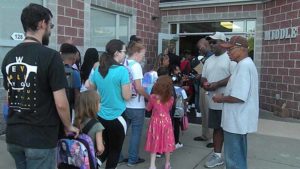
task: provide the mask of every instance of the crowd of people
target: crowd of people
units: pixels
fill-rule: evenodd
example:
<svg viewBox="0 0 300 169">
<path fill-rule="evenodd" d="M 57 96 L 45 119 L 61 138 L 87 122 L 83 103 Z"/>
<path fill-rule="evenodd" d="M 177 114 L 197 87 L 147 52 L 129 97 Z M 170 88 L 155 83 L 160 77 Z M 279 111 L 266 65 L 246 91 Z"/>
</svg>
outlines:
<svg viewBox="0 0 300 169">
<path fill-rule="evenodd" d="M 217 32 L 213 35 L 200 39 L 197 44 L 198 52 L 195 57 L 189 51 L 185 51 L 182 57 L 175 55 L 172 49 L 168 49 L 158 56 L 157 63 L 151 71 L 154 80 L 150 90 L 143 85 L 144 76 L 142 67 L 146 51 L 141 39 L 134 35 L 127 44 L 117 39 L 112 39 L 106 44 L 105 51 L 100 56 L 95 48 L 86 49 L 82 65 L 80 51 L 71 43 L 63 43 L 58 51 L 48 48 L 49 38 L 53 27 L 51 10 L 36 4 L 31 4 L 23 9 L 21 16 L 21 20 L 26 36 L 25 40 L 6 54 L 2 64 L 2 71 L 4 78 L 4 86 L 7 91 L 9 110 L 6 135 L 7 149 L 14 159 L 17 169 L 47 169 L 75 167 L 86 166 L 92 167 L 93 163 L 85 158 L 91 154 L 82 150 L 84 158 L 80 158 L 83 145 L 77 143 L 68 148 L 68 141 L 62 139 L 72 136 L 73 140 L 83 133 L 90 137 L 95 150 L 95 157 L 99 166 L 106 161 L 105 168 L 110 169 L 116 168 L 119 162 L 126 163 L 130 168 L 146 161 L 139 154 L 146 112 L 151 114 L 146 136 L 144 150 L 150 153 L 150 164 L 149 169 L 156 169 L 155 158 L 165 155 L 165 169 L 171 169 L 171 154 L 174 150 L 184 147 L 179 138 L 181 129 L 186 128 L 183 118 L 189 113 L 189 106 L 195 104 L 195 115 L 202 118 L 202 135 L 193 139 L 197 141 L 208 141 L 207 147 L 212 147 L 213 151 L 206 162 L 204 167 L 212 168 L 225 163 L 227 169 L 247 169 L 247 134 L 257 130 L 258 116 L 258 77 L 256 68 L 252 60 L 248 56 L 247 50 L 248 46 L 246 39 L 240 36 L 234 36 L 228 41 L 223 33 Z M 123 144 L 129 127 L 131 129 L 128 145 L 128 157 L 124 156 Z M 67 162 L 63 165 L 58 165 L 57 161 Z M 224 144 L 224 158 L 221 156 Z M 60 152 L 61 159 L 55 159 Z"/>
</svg>

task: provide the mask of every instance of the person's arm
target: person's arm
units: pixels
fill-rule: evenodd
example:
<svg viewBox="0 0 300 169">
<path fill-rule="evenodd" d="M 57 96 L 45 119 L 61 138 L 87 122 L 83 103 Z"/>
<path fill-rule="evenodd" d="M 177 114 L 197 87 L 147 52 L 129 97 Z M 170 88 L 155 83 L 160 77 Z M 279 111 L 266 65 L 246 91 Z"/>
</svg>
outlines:
<svg viewBox="0 0 300 169">
<path fill-rule="evenodd" d="M 153 107 L 153 103 L 151 102 L 153 102 L 150 96 L 148 102 L 148 103 L 146 107 L 146 109 L 149 113 L 151 111 Z"/>
<path fill-rule="evenodd" d="M 65 89 L 59 89 L 61 90 L 54 91 L 53 94 L 56 108 L 58 112 L 58 114 L 65 128 L 66 132 L 70 132 L 75 133 L 75 137 L 77 137 L 79 133 L 79 130 L 71 124 L 70 113 L 69 104 L 67 98 Z"/>
<path fill-rule="evenodd" d="M 215 95 L 216 96 L 212 96 L 214 97 L 212 98 L 214 102 L 219 103 L 243 103 L 244 101 L 237 98 L 231 96 Z"/>
<path fill-rule="evenodd" d="M 208 87 L 207 88 L 208 91 L 214 91 L 219 88 L 227 85 L 228 82 L 230 78 L 230 76 L 228 77 L 223 79 L 219 81 L 210 83 Z"/>
<path fill-rule="evenodd" d="M 148 101 L 149 97 L 149 94 L 145 92 L 145 90 L 143 86 L 141 84 L 141 79 L 137 79 L 135 80 L 134 81 L 134 82 L 136 89 L 138 93 L 139 94 L 145 97 L 145 99 L 147 99 Z"/>
<path fill-rule="evenodd" d="M 122 85 L 122 96 L 126 101 L 131 99 L 131 95 L 130 84 L 124 84 L 126 85 Z"/>
<path fill-rule="evenodd" d="M 101 155 L 104 151 L 105 150 L 103 142 L 103 138 L 102 133 L 104 132 L 100 131 L 96 133 L 96 140 L 97 154 L 98 156 Z"/>
</svg>

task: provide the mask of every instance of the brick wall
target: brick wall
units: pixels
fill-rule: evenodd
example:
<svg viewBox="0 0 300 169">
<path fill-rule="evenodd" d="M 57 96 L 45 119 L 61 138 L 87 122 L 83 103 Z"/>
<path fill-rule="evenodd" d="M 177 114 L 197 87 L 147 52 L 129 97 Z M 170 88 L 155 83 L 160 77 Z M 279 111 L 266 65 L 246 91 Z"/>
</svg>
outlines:
<svg viewBox="0 0 300 169">
<path fill-rule="evenodd" d="M 65 42 L 70 42 L 77 46 L 83 46 L 84 38 L 84 4 L 83 0 L 58 0 L 57 3 L 57 44 L 61 44 Z"/>
<path fill-rule="evenodd" d="M 261 86 L 260 105 L 262 109 L 274 112 L 282 116 L 287 116 L 295 118 L 300 118 L 300 79 L 300 36 L 298 32 L 297 38 L 293 39 L 263 41 L 262 65 L 261 78 Z M 295 26 L 300 26 L 300 2 L 293 0 L 274 0 L 264 5 L 264 31 L 276 29 L 287 28 Z M 281 108 L 283 104 L 286 104 L 286 109 Z M 280 99 L 276 99 L 276 95 L 280 96 Z"/>
<path fill-rule="evenodd" d="M 146 46 L 147 51 L 146 55 L 147 63 L 145 70 L 150 70 L 153 65 L 155 56 L 157 56 L 157 55 L 158 33 L 160 29 L 160 22 L 159 18 L 153 20 L 152 17 L 155 16 L 159 17 L 159 1 L 157 0 L 113 0 L 114 2 L 138 9 L 137 10 L 136 31 L 137 36 L 141 37 L 144 45 Z"/>
</svg>

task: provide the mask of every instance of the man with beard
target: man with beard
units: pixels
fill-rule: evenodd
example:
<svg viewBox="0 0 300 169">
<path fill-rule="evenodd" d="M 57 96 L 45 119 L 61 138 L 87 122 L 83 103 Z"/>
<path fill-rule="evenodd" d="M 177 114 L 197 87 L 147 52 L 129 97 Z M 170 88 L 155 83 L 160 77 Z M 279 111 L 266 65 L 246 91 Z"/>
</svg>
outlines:
<svg viewBox="0 0 300 169">
<path fill-rule="evenodd" d="M 231 75 L 236 64 L 235 62 L 231 61 L 225 49 L 220 46 L 220 44 L 225 42 L 226 38 L 224 34 L 220 32 L 216 32 L 213 36 L 208 36 L 212 39 L 209 41 L 212 51 L 214 54 L 207 59 L 204 65 L 202 75 L 201 81 L 203 88 L 207 91 L 208 109 L 209 107 L 208 120 L 208 127 L 213 129 L 213 144 L 214 150 L 208 159 L 205 165 L 206 167 L 211 168 L 215 167 L 224 163 L 223 158 L 222 160 L 221 154 L 223 143 L 224 138 L 223 134 L 223 130 L 221 126 L 221 121 L 223 104 L 213 102 L 212 97 L 217 94 L 221 94 L 224 93 L 225 88 L 228 81 Z"/>
<path fill-rule="evenodd" d="M 2 63 L 3 85 L 8 92 L 8 97 L 9 113 L 7 121 L 7 131 L 6 135 L 7 149 L 14 159 L 17 169 L 35 169 L 40 168 L 47 169 L 51 169 L 55 168 L 56 162 L 56 146 L 58 138 L 59 125 L 61 120 L 64 126 L 66 132 L 74 132 L 77 137 L 79 130 L 72 126 L 70 119 L 69 106 L 66 95 L 65 88 L 67 84 L 66 78 L 64 72 L 64 66 L 60 54 L 56 51 L 45 47 L 49 42 L 49 38 L 53 25 L 51 21 L 52 15 L 49 9 L 37 4 L 31 4 L 23 9 L 21 16 L 21 20 L 23 28 L 26 33 L 26 37 L 23 43 L 19 44 L 7 53 Z"/>
</svg>

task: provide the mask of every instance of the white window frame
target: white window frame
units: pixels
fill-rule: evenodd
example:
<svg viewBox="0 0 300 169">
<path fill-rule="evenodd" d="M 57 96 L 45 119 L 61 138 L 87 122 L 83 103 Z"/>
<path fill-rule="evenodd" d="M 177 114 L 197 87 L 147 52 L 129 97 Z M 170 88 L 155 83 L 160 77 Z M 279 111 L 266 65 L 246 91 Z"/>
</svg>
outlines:
<svg viewBox="0 0 300 169">
<path fill-rule="evenodd" d="M 120 24 L 119 26 L 120 16 L 125 17 L 129 18 L 128 19 L 128 30 L 127 35 L 128 33 L 128 37 L 127 41 L 129 41 L 130 35 L 129 37 L 130 33 L 131 27 L 132 16 L 120 13 L 119 13 L 105 9 L 104 9 L 97 7 L 92 6 L 91 9 L 92 10 L 97 10 L 99 11 L 108 13 L 116 15 L 116 30 L 115 35 L 117 35 L 113 38 L 119 39 L 119 30 Z M 94 44 L 91 44 L 92 47 L 97 49 L 98 52 L 104 52 L 105 50 L 105 46 L 102 47 L 92 46 Z M 89 19 L 92 20 L 92 18 Z M 91 27 L 90 30 L 92 29 Z"/>
</svg>

